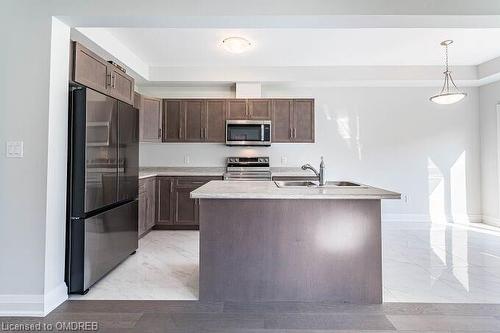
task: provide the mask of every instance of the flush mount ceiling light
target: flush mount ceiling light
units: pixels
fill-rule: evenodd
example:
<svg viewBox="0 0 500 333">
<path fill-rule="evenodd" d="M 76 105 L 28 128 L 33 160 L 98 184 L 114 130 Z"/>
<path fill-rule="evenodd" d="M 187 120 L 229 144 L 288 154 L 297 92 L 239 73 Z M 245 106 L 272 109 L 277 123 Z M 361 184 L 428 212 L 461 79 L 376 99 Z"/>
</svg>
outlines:
<svg viewBox="0 0 500 333">
<path fill-rule="evenodd" d="M 468 95 L 460 91 L 457 87 L 452 78 L 451 73 L 449 69 L 448 62 L 448 46 L 454 42 L 451 40 L 445 40 L 439 44 L 445 47 L 445 62 L 444 83 L 442 88 L 439 94 L 430 97 L 430 101 L 439 104 L 452 104 L 458 102 Z"/>
<path fill-rule="evenodd" d="M 223 40 L 222 43 L 223 46 L 226 51 L 237 54 L 242 53 L 250 49 L 252 45 L 252 43 L 248 40 L 242 37 L 228 37 Z"/>
</svg>

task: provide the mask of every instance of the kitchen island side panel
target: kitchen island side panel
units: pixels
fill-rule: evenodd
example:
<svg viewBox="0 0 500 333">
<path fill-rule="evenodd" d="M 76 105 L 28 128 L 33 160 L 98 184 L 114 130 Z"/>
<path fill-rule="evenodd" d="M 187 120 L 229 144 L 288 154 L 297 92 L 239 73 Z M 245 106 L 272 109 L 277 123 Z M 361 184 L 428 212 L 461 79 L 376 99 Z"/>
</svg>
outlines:
<svg viewBox="0 0 500 333">
<path fill-rule="evenodd" d="M 200 301 L 326 301 L 340 303 L 377 304 L 382 302 L 381 221 L 380 200 L 273 200 L 245 199 L 200 199 Z"/>
</svg>

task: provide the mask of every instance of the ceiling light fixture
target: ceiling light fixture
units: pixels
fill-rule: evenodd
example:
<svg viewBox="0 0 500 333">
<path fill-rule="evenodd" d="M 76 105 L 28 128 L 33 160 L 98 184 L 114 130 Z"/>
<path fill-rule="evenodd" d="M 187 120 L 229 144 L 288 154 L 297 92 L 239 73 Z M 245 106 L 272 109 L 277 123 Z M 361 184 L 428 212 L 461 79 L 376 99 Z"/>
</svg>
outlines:
<svg viewBox="0 0 500 333">
<path fill-rule="evenodd" d="M 227 37 L 229 38 L 225 38 L 222 42 L 223 47 L 229 52 L 238 54 L 246 51 L 249 50 L 252 45 L 252 43 L 248 40 L 242 37 Z"/>
<path fill-rule="evenodd" d="M 468 95 L 460 91 L 457 87 L 452 78 L 451 73 L 449 69 L 448 62 L 448 46 L 454 42 L 451 40 L 445 40 L 439 44 L 445 47 L 445 62 L 444 83 L 442 88 L 439 94 L 430 97 L 430 101 L 439 104 L 452 104 L 458 102 Z"/>
</svg>

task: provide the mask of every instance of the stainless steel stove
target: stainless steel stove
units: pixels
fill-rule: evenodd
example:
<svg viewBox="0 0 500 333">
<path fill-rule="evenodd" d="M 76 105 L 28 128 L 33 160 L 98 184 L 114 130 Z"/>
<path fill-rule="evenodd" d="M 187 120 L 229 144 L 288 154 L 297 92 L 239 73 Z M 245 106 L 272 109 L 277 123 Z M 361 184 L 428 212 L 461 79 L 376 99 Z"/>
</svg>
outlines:
<svg viewBox="0 0 500 333">
<path fill-rule="evenodd" d="M 224 174 L 224 180 L 234 180 L 263 181 L 271 181 L 271 173 L 269 161 L 269 157 L 227 157 L 226 171 Z"/>
</svg>

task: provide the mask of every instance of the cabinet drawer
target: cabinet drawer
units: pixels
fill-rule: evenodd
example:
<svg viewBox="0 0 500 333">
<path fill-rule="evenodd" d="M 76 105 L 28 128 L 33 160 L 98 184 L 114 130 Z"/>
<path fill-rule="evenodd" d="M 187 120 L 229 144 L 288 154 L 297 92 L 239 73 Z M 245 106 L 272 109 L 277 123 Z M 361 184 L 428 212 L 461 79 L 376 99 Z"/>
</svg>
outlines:
<svg viewBox="0 0 500 333">
<path fill-rule="evenodd" d="M 218 177 L 177 177 L 175 180 L 175 184 L 176 186 L 189 187 L 198 187 L 203 185 L 211 181 L 212 180 L 223 180 L 222 176 Z"/>
</svg>

